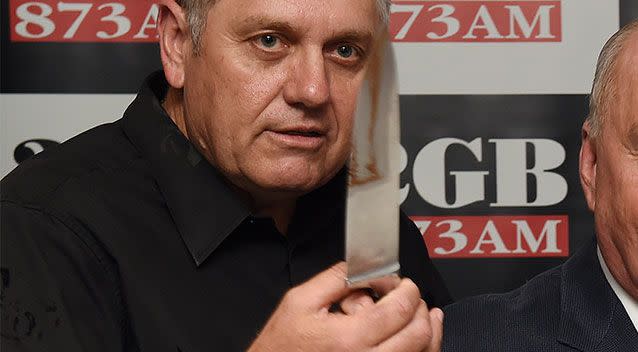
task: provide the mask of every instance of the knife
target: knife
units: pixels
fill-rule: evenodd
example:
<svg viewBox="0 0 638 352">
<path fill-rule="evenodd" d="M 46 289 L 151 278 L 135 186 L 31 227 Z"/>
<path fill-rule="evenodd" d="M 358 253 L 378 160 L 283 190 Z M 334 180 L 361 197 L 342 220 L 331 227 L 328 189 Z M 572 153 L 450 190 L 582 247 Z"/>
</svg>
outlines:
<svg viewBox="0 0 638 352">
<path fill-rule="evenodd" d="M 399 272 L 399 172 L 400 118 L 396 63 L 392 46 L 386 34 L 378 39 L 362 86 L 358 98 L 354 121 L 346 203 L 346 238 L 347 284 L 352 287 L 368 287 L 370 281 Z"/>
</svg>

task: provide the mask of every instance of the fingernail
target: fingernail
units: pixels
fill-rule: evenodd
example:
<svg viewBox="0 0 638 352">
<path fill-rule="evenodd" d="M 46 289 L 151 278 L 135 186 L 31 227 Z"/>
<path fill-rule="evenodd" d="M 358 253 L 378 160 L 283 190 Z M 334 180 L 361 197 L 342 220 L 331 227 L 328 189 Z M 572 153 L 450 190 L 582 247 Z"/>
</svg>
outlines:
<svg viewBox="0 0 638 352">
<path fill-rule="evenodd" d="M 436 318 L 441 322 L 443 322 L 444 316 L 444 314 L 442 310 L 438 308 L 434 308 L 434 313 Z"/>
</svg>

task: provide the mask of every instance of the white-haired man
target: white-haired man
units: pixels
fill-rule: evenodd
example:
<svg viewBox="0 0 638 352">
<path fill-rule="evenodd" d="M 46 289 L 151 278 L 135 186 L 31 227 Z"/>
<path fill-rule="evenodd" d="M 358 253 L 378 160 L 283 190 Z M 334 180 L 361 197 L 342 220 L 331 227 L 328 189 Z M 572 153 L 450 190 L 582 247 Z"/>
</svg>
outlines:
<svg viewBox="0 0 638 352">
<path fill-rule="evenodd" d="M 520 288 L 506 294 L 481 296 L 456 303 L 446 308 L 444 351 L 580 351 L 617 352 L 638 351 L 638 73 L 638 22 L 634 22 L 620 29 L 605 45 L 599 58 L 590 101 L 590 114 L 582 128 L 582 144 L 580 154 L 580 178 L 588 206 L 594 212 L 596 239 L 581 249 L 562 265 L 539 275 Z"/>
<path fill-rule="evenodd" d="M 345 165 L 349 155 L 355 102 L 377 37 L 386 30 L 389 0 L 181 0 L 161 0 L 158 24 L 163 72 L 151 75 L 121 120 L 92 130 L 21 165 L 2 181 L 2 264 L 3 270 L 2 351 L 277 351 L 436 351 L 441 340 L 442 311 L 427 307 L 440 306 L 449 299 L 416 227 L 402 215 L 400 248 L 403 280 L 389 278 L 375 287 L 383 297 L 376 302 L 361 292 L 347 289 L 344 278 L 343 251 Z M 341 301 L 341 309 L 330 309 Z"/>
</svg>

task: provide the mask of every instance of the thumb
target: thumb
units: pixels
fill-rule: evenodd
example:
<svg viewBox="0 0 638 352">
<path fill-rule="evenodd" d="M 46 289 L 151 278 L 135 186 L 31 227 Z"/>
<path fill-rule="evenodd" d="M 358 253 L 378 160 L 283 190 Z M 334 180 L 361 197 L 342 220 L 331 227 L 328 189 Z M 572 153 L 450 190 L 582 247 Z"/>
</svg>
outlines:
<svg viewBox="0 0 638 352">
<path fill-rule="evenodd" d="M 431 344 L 427 350 L 429 352 L 439 352 L 441 349 L 443 333 L 443 322 L 444 314 L 442 310 L 438 308 L 435 308 L 429 311 L 430 324 L 432 331 L 432 337 Z"/>
<path fill-rule="evenodd" d="M 326 270 L 318 274 L 296 288 L 296 290 L 299 295 L 306 298 L 306 302 L 313 308 L 318 309 L 328 307 L 333 303 L 339 301 L 351 291 L 346 282 L 346 274 L 347 267 L 345 262 L 339 262 Z"/>
</svg>

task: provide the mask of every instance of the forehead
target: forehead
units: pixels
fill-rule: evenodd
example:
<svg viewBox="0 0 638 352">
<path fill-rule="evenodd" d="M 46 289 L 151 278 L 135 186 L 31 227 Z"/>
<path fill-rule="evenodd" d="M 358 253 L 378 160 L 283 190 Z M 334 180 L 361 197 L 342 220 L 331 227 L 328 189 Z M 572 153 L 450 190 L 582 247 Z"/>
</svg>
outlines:
<svg viewBox="0 0 638 352">
<path fill-rule="evenodd" d="M 619 115 L 623 121 L 634 125 L 638 123 L 638 31 L 635 31 L 632 35 L 628 37 L 625 46 L 618 59 L 615 75 L 618 89 L 617 102 L 611 102 L 612 105 L 615 105 L 621 110 Z"/>
<path fill-rule="evenodd" d="M 626 40 L 625 48 L 621 54 L 620 63 L 621 77 L 625 78 L 630 83 L 635 84 L 638 79 L 638 30 L 637 28 Z"/>
<path fill-rule="evenodd" d="M 268 22 L 282 23 L 305 32 L 318 31 L 325 32 L 347 30 L 364 30 L 373 32 L 380 23 L 377 0 L 243 0 L 218 0 L 209 13 L 209 20 L 231 23 L 248 23 L 256 25 L 264 25 Z"/>
</svg>

